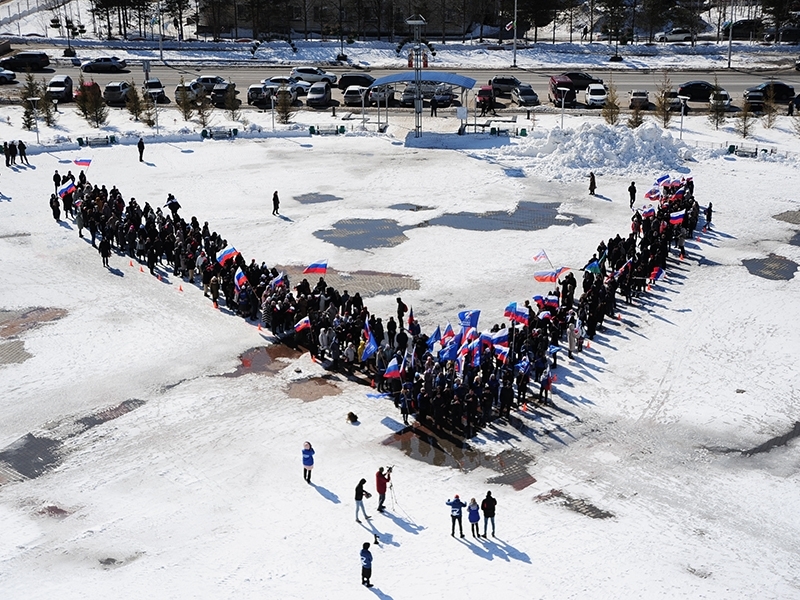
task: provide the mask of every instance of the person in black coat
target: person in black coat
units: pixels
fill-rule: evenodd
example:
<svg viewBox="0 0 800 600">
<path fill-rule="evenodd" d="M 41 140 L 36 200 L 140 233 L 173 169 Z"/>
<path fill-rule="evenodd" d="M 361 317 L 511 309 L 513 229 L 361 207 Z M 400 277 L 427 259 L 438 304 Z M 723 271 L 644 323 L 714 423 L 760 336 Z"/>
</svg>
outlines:
<svg viewBox="0 0 800 600">
<path fill-rule="evenodd" d="M 272 214 L 275 215 L 279 215 L 279 209 L 280 203 L 277 189 L 273 195 L 272 199 L 273 205 L 273 209 Z"/>
<path fill-rule="evenodd" d="M 30 164 L 27 158 L 27 154 L 26 153 L 27 147 L 21 139 L 17 145 L 21 164 L 23 163 L 27 165 Z"/>
<path fill-rule="evenodd" d="M 143 140 L 144 139 L 140 137 L 137 145 L 139 156 L 139 162 L 143 162 L 143 153 L 145 148 L 145 144 Z"/>
<path fill-rule="evenodd" d="M 491 520 L 493 538 L 495 535 L 495 511 L 497 502 L 492 496 L 491 491 L 487 491 L 486 497 L 484 499 L 481 504 L 481 509 L 484 515 L 484 530 L 483 537 L 487 538 L 487 526 L 489 521 Z"/>
<path fill-rule="evenodd" d="M 108 260 L 111 255 L 111 248 L 110 239 L 106 237 L 103 237 L 99 244 L 98 251 L 101 255 L 104 267 L 109 268 L 109 260 Z"/>
<path fill-rule="evenodd" d="M 355 500 L 356 510 L 355 514 L 356 518 L 356 522 L 361 523 L 361 522 L 358 518 L 358 512 L 360 508 L 364 515 L 365 519 L 371 519 L 371 516 L 367 515 L 366 510 L 363 503 L 363 498 L 370 498 L 371 494 L 363 489 L 364 484 L 366 483 L 366 479 L 362 478 L 359 482 L 355 489 Z"/>
<path fill-rule="evenodd" d="M 637 191 L 635 186 L 635 182 L 632 181 L 630 186 L 629 186 L 628 190 L 630 197 L 630 208 L 632 209 L 635 202 L 635 199 Z"/>
</svg>

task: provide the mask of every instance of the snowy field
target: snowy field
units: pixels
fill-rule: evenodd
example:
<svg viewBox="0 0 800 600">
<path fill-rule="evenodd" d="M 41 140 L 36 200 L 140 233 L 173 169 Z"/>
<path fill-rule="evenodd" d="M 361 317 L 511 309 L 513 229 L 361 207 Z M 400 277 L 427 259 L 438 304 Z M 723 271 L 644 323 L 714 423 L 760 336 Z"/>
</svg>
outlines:
<svg viewBox="0 0 800 600">
<path fill-rule="evenodd" d="M 308 137 L 309 117 L 288 135 L 271 136 L 269 113 L 256 113 L 250 139 L 200 141 L 197 127 L 166 118 L 160 139 L 114 110 L 108 128 L 123 144 L 80 151 L 72 139 L 90 132 L 69 111 L 54 130 L 41 130 L 46 149 L 37 151 L 33 134 L 20 131 L 17 108 L 5 108 L 12 125 L 0 125 L 3 138 L 31 141 L 30 168 L 5 169 L 0 176 L 1 309 L 63 309 L 63 316 L 0 342 L 23 342 L 30 359 L 0 366 L 0 451 L 28 434 L 61 442 L 52 469 L 22 482 L 0 470 L 0 597 L 5 599 L 162 598 L 488 598 L 800 598 L 799 454 L 796 442 L 747 454 L 800 422 L 797 315 L 800 301 L 792 264 L 800 262 L 800 248 L 790 243 L 798 227 L 772 216 L 797 210 L 799 141 L 787 116 L 746 143 L 778 150 L 755 159 L 727 155 L 720 147 L 738 141 L 730 125 L 714 133 L 703 117 L 687 117 L 681 143 L 676 120 L 666 132 L 650 121 L 637 131 L 606 127 L 599 118 L 568 117 L 561 131 L 558 115 L 538 115 L 526 138 L 456 137 L 453 114 L 426 120 L 423 140 L 409 139 L 410 120 L 393 116 L 387 136 L 355 131 L 344 136 Z M 267 332 L 212 307 L 200 289 L 169 276 L 160 282 L 116 254 L 109 269 L 70 221 L 55 223 L 47 206 L 53 170 L 79 172 L 72 160 L 92 157 L 88 178 L 157 207 L 173 192 L 189 214 L 222 233 L 248 259 L 300 267 L 324 257 L 339 272 L 371 271 L 410 275 L 419 287 L 400 293 L 428 333 L 466 308 L 482 309 L 481 329 L 500 321 L 505 304 L 549 291 L 532 279 L 534 253 L 544 248 L 556 266 L 582 267 L 601 240 L 630 231 L 627 185 L 634 179 L 641 195 L 659 175 L 692 176 L 701 207 L 714 201 L 714 228 L 690 242 L 685 262 L 674 257 L 665 279 L 628 307 L 574 360 L 559 360 L 553 408 L 515 412 L 511 423 L 498 421 L 469 442 L 488 466 L 503 451 L 518 450 L 535 482 L 521 489 L 489 481 L 499 474 L 485 466 L 438 466 L 407 456 L 405 443 L 385 443 L 403 425 L 392 403 L 341 377 L 326 381 L 327 397 L 305 402 L 295 392 L 324 373 L 308 356 L 280 360 L 270 373 L 221 378 L 238 367 L 240 353 L 272 341 Z M 557 203 L 555 224 L 536 230 L 482 231 L 427 223 L 453 213 L 514 212 L 520 202 Z M 449 497 L 483 498 L 489 489 L 498 500 L 497 538 L 455 540 L 449 536 Z M 396 246 L 357 250 L 338 247 L 313 235 L 347 219 L 396 221 L 406 239 Z M 362 476 L 373 492 L 376 467 L 396 464 L 388 514 L 375 513 L 376 499 L 367 501 L 370 525 L 354 523 L 353 489 Z M 750 272 L 741 261 L 781 256 L 789 278 L 769 279 Z M 360 587 L 358 550 L 377 533 L 372 591 Z M 312 487 L 301 481 L 300 449 L 308 439 L 317 451 Z M 394 311 L 394 294 L 367 298 L 370 310 L 387 318 Z M 312 205 L 297 201 L 306 194 L 329 194 L 339 199 Z M 148 134 L 144 163 L 138 163 L 134 144 L 139 133 Z M 280 192 L 282 218 L 270 216 L 273 189 Z M 586 193 L 590 169 L 598 175 L 598 197 Z M 389 208 L 402 202 L 430 208 L 419 212 Z M 348 410 L 360 415 L 357 427 L 344 421 Z"/>
</svg>

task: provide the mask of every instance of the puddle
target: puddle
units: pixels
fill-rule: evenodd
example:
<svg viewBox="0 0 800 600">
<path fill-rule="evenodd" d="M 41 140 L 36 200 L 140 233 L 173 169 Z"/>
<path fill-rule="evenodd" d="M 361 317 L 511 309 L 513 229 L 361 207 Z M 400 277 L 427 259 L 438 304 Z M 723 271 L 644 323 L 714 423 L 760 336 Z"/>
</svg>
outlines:
<svg viewBox="0 0 800 600">
<path fill-rule="evenodd" d="M 318 400 L 324 397 L 334 396 L 340 394 L 342 390 L 337 386 L 332 377 L 324 376 L 290 383 L 288 387 L 288 396 L 291 398 L 299 399 L 305 402 L 310 402 Z"/>
<path fill-rule="evenodd" d="M 343 198 L 330 194 L 316 193 L 307 193 L 298 196 L 294 196 L 294 200 L 295 200 L 302 204 L 313 204 L 330 202 L 341 201 Z"/>
<path fill-rule="evenodd" d="M 774 254 L 770 254 L 767 258 L 759 259 L 751 259 L 743 260 L 742 263 L 748 270 L 752 274 L 770 280 L 788 280 L 792 279 L 797 268 L 798 264 L 784 257 Z"/>
<path fill-rule="evenodd" d="M 789 223 L 793 224 L 800 225 L 800 211 L 787 211 L 773 216 L 773 218 Z"/>
<path fill-rule="evenodd" d="M 25 345 L 23 340 L 13 340 L 5 343 L 0 343 L 0 365 L 8 364 L 21 363 L 32 357 L 32 354 L 29 353 L 24 349 Z"/>
<path fill-rule="evenodd" d="M 60 319 L 67 315 L 67 310 L 56 308 L 35 307 L 27 309 L 7 311 L 8 310 L 0 310 L 0 337 L 6 338 L 18 335 L 26 331 L 36 328 L 41 324 L 47 322 Z"/>
<path fill-rule="evenodd" d="M 373 297 L 379 295 L 390 295 L 394 296 L 406 290 L 419 290 L 419 282 L 412 277 L 400 274 L 365 270 L 361 271 L 341 272 L 329 267 L 327 273 L 324 277 L 327 284 L 338 290 L 347 290 L 351 293 L 359 292 L 363 298 Z M 277 265 L 276 268 L 286 272 L 293 284 L 301 281 L 305 276 L 313 285 L 316 279 L 302 273 L 304 266 L 283 266 Z"/>
<path fill-rule="evenodd" d="M 573 215 L 559 213 L 558 209 L 561 204 L 557 202 L 549 203 L 538 203 L 521 201 L 512 212 L 502 211 L 492 211 L 484 213 L 468 213 L 446 214 L 431 220 L 427 224 L 431 226 L 444 226 L 459 229 L 478 231 L 497 231 L 501 230 L 536 231 L 555 225 L 565 226 L 574 224 L 581 226 L 591 223 L 590 219 Z"/>
<path fill-rule="evenodd" d="M 523 169 L 519 168 L 506 167 L 502 169 L 507 177 L 516 178 L 525 178 L 525 173 Z"/>
<path fill-rule="evenodd" d="M 785 434 L 773 438 L 754 448 L 741 452 L 746 456 L 751 456 L 755 454 L 769 452 L 773 449 L 780 446 L 785 446 L 790 441 L 796 438 L 800 437 L 800 420 L 799 422 L 795 422 L 793 428 Z"/>
<path fill-rule="evenodd" d="M 796 246 L 800 246 L 800 231 L 797 231 L 789 241 L 788 243 L 791 245 Z"/>
<path fill-rule="evenodd" d="M 595 519 L 605 519 L 614 517 L 613 513 L 603 510 L 583 499 L 573 497 L 561 490 L 551 489 L 549 492 L 539 495 L 534 498 L 537 502 L 547 502 L 552 501 L 573 511 Z"/>
<path fill-rule="evenodd" d="M 383 441 L 383 445 L 396 447 L 409 457 L 435 466 L 455 468 L 464 471 L 471 471 L 479 467 L 484 467 L 499 473 L 500 475 L 487 479 L 487 483 L 510 484 L 515 490 L 521 490 L 537 481 L 527 470 L 527 465 L 533 461 L 532 457 L 521 451 L 513 449 L 503 451 L 497 455 L 491 456 L 473 448 L 462 439 L 445 433 L 437 434 L 422 425 L 416 423 L 389 436 Z"/>
<path fill-rule="evenodd" d="M 433 210 L 433 207 L 418 205 L 410 203 L 397 203 L 399 204 L 390 205 L 388 208 L 396 210 L 407 211 L 411 211 L 415 212 Z"/>
<path fill-rule="evenodd" d="M 47 424 L 43 429 L 43 435 L 28 433 L 0 451 L 0 485 L 25 478 L 29 479 L 39 477 L 51 468 L 58 466 L 65 456 L 63 442 L 77 436 L 98 425 L 120 417 L 144 405 L 145 401 L 131 398 L 114 407 L 101 410 L 76 420 L 69 419 Z"/>
<path fill-rule="evenodd" d="M 353 250 L 362 250 L 374 248 L 394 247 L 408 240 L 404 233 L 404 228 L 399 225 L 397 221 L 390 219 L 345 219 L 333 224 L 333 229 L 315 231 L 314 236 L 340 247 Z"/>
<path fill-rule="evenodd" d="M 240 355 L 241 364 L 233 372 L 221 374 L 222 377 L 238 377 L 249 374 L 256 373 L 273 374 L 277 373 L 286 367 L 287 363 L 276 360 L 280 358 L 288 358 L 292 359 L 299 358 L 302 353 L 282 344 L 276 344 L 269 346 L 265 346 L 252 348 Z"/>
</svg>

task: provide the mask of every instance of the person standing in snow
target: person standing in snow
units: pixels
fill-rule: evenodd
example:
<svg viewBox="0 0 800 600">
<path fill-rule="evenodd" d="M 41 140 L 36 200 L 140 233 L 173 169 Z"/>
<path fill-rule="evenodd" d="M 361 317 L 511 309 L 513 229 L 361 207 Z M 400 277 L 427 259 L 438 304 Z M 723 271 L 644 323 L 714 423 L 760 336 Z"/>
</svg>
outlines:
<svg viewBox="0 0 800 600">
<path fill-rule="evenodd" d="M 51 194 L 49 204 L 51 208 L 54 219 L 58 222 L 60 222 L 61 210 L 60 204 L 58 199 L 55 194 Z"/>
<path fill-rule="evenodd" d="M 467 506 L 468 516 L 468 520 L 470 524 L 473 537 L 481 537 L 479 531 L 480 509 L 475 498 L 472 498 Z"/>
<path fill-rule="evenodd" d="M 31 165 L 28 161 L 26 151 L 27 147 L 21 139 L 18 143 L 18 148 L 21 164 L 23 163 L 27 165 Z"/>
<path fill-rule="evenodd" d="M 631 184 L 628 189 L 629 194 L 630 198 L 630 208 L 632 209 L 635 202 L 636 193 L 637 191 L 635 186 L 635 182 L 632 181 Z"/>
<path fill-rule="evenodd" d="M 367 520 L 372 518 L 366 513 L 366 511 L 363 503 L 363 499 L 365 496 L 368 500 L 371 496 L 371 494 L 363 489 L 364 484 L 366 483 L 366 479 L 362 478 L 359 482 L 355 489 L 356 522 L 361 523 L 361 522 L 358 518 L 359 507 Z"/>
<path fill-rule="evenodd" d="M 98 251 L 101 255 L 104 267 L 110 268 L 109 263 L 109 258 L 111 255 L 111 248 L 110 239 L 105 235 L 101 240 L 98 246 Z"/>
<path fill-rule="evenodd" d="M 370 543 L 366 542 L 362 544 L 362 549 L 360 552 L 360 557 L 362 568 L 361 574 L 362 580 L 362 585 L 363 585 L 369 588 L 373 587 L 370 581 L 372 570 L 372 562 L 373 558 L 371 552 L 369 551 Z"/>
<path fill-rule="evenodd" d="M 460 500 L 459 495 L 456 494 L 452 500 L 448 500 L 446 504 L 451 507 L 451 536 L 454 537 L 455 525 L 458 523 L 461 538 L 464 538 L 462 522 L 462 509 L 467 506 L 467 505 Z"/>
<path fill-rule="evenodd" d="M 705 215 L 706 227 L 707 230 L 711 230 L 712 219 L 713 211 L 713 206 L 711 202 L 709 202 L 708 206 L 705 211 Z"/>
<path fill-rule="evenodd" d="M 376 473 L 376 490 L 379 495 L 379 501 L 377 509 L 379 512 L 383 512 L 385 508 L 384 504 L 387 490 L 387 486 L 391 479 L 392 467 L 388 467 L 384 474 L 384 467 L 380 467 Z"/>
<path fill-rule="evenodd" d="M 145 147 L 145 144 L 142 137 L 140 137 L 137 144 L 137 147 L 139 155 L 139 162 L 143 162 L 143 155 Z"/>
<path fill-rule="evenodd" d="M 278 213 L 280 203 L 277 189 L 273 195 L 272 199 L 273 205 L 273 210 L 272 214 L 275 215 L 279 215 L 279 211 Z"/>
<path fill-rule="evenodd" d="M 593 196 L 595 195 L 596 187 L 596 180 L 594 172 L 590 172 L 589 193 Z"/>
<path fill-rule="evenodd" d="M 497 502 L 492 496 L 491 491 L 487 491 L 486 497 L 484 499 L 481 504 L 481 509 L 484 515 L 484 527 L 483 538 L 487 537 L 487 526 L 489 521 L 491 520 L 492 528 L 492 536 L 495 537 L 495 511 Z"/>
<path fill-rule="evenodd" d="M 314 463 L 314 456 L 315 452 L 310 442 L 306 441 L 303 445 L 302 455 L 303 471 L 304 480 L 309 484 L 311 483 L 311 474 Z"/>
</svg>

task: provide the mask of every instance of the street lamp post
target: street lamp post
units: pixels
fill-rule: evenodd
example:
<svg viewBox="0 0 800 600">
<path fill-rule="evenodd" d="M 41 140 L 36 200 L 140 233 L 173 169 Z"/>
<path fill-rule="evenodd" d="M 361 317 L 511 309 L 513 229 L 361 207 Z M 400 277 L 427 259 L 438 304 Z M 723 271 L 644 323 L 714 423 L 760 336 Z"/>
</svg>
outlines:
<svg viewBox="0 0 800 600">
<path fill-rule="evenodd" d="M 565 101 L 567 93 L 571 90 L 569 89 L 571 88 L 561 87 L 556 88 L 561 92 L 561 128 L 563 131 L 564 125 Z"/>
<path fill-rule="evenodd" d="M 513 30 L 513 62 L 512 67 L 517 68 L 517 0 L 514 0 Z"/>
<path fill-rule="evenodd" d="M 422 46 L 421 31 L 427 24 L 426 20 L 420 15 L 416 15 L 406 19 L 406 24 L 412 29 L 414 41 L 413 50 L 413 58 L 415 90 L 414 104 L 415 122 L 415 137 L 418 138 L 422 136 L 422 108 L 423 104 L 422 85 Z"/>
<path fill-rule="evenodd" d="M 678 96 L 678 98 L 681 102 L 681 112 L 680 131 L 679 140 L 680 138 L 682 141 L 683 126 L 685 110 L 687 106 L 687 102 L 690 98 L 687 96 Z"/>
<path fill-rule="evenodd" d="M 31 104 L 33 110 L 35 125 L 37 145 L 40 145 L 39 134 L 38 120 L 37 107 L 37 103 L 42 99 L 39 97 L 31 97 L 27 99 Z"/>
</svg>

